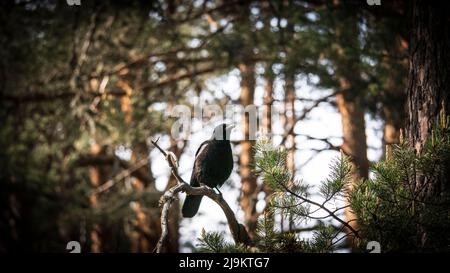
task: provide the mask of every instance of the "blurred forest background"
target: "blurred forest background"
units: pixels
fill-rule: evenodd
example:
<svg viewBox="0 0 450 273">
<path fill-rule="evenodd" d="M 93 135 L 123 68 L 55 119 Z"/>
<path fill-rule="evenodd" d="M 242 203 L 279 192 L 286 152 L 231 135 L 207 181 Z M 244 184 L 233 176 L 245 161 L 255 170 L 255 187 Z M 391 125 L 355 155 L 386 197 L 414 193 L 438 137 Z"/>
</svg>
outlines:
<svg viewBox="0 0 450 273">
<path fill-rule="evenodd" d="M 381 160 L 394 154 L 394 144 L 402 144 L 401 135 L 410 140 L 406 146 L 415 149 L 410 158 L 421 152 L 442 107 L 449 113 L 448 87 L 449 29 L 444 6 L 429 7 L 422 1 L 381 1 L 381 5 L 368 5 L 374 1 L 312 0 L 237 0 L 81 1 L 81 5 L 70 6 L 64 1 L 40 0 L 9 0 L 0 2 L 0 252 L 22 251 L 63 252 L 68 241 L 80 241 L 83 252 L 152 252 L 161 233 L 159 200 L 165 190 L 177 183 L 168 171 L 163 173 L 167 186 L 156 188 L 160 168 L 166 164 L 162 157 L 156 165 L 151 139 L 161 138 L 161 145 L 179 158 L 188 153 L 189 140 L 174 139 L 169 132 L 175 119 L 167 117 L 166 110 L 180 104 L 192 107 L 191 97 L 203 97 L 209 104 L 246 106 L 259 102 L 264 114 L 260 124 L 264 131 L 274 135 L 270 142 L 276 147 L 286 147 L 286 169 L 295 174 L 307 159 L 299 147 L 308 141 L 319 144 L 310 149 L 308 158 L 324 151 L 340 151 L 349 156 L 351 167 L 350 181 L 364 181 L 370 177 L 370 167 L 376 163 L 368 160 L 367 118 L 380 123 Z M 259 201 L 268 201 L 274 191 L 254 170 L 255 140 L 232 141 L 235 155 L 234 181 L 239 193 L 234 196 L 241 213 L 238 217 L 252 238 L 257 238 L 258 219 L 263 213 L 256 207 Z M 419 221 L 402 225 L 395 221 L 390 228 L 414 229 L 415 234 L 390 247 L 397 250 L 448 247 L 449 234 L 444 234 L 438 247 L 429 234 L 448 225 L 449 209 L 445 196 L 437 222 L 430 228 Z M 329 133 L 338 140 L 309 135 L 301 130 L 311 111 L 331 106 L 341 117 L 340 132 Z M 419 179 L 425 186 L 438 185 L 424 194 L 430 201 L 448 191 L 448 159 L 447 124 L 442 124 L 443 152 L 429 160 L 438 160 L 444 167 L 434 179 Z M 164 251 L 179 252 L 187 240 L 181 231 L 180 201 L 176 201 L 170 212 L 169 238 Z M 361 230 L 375 239 L 401 236 L 395 233 L 370 232 L 375 220 L 367 220 L 362 207 L 355 206 L 354 211 L 347 206 L 337 213 L 345 219 L 361 218 Z M 293 217 L 282 217 L 274 221 L 279 234 L 288 231 L 296 236 L 319 229 L 317 218 L 314 225 L 298 224 Z M 238 76 L 239 89 L 232 94 L 208 87 L 208 80 L 226 78 L 231 73 Z M 270 120 L 270 106 L 275 104 L 284 111 L 278 121 Z M 310 86 L 308 95 L 298 91 L 302 83 Z M 322 168 L 312 171 L 328 173 L 328 162 L 322 162 Z M 192 160 L 179 168 L 190 171 Z M 289 247 L 275 249 L 264 249 L 268 251 L 290 251 Z M 418 214 L 408 203 L 407 212 Z M 427 161 L 424 166 L 437 166 L 434 161 Z M 357 230 L 357 220 L 349 224 Z M 412 174 L 416 179 L 426 172 Z M 190 238 L 192 247 L 197 238 Z M 254 92 L 259 86 L 263 92 Z"/>
</svg>

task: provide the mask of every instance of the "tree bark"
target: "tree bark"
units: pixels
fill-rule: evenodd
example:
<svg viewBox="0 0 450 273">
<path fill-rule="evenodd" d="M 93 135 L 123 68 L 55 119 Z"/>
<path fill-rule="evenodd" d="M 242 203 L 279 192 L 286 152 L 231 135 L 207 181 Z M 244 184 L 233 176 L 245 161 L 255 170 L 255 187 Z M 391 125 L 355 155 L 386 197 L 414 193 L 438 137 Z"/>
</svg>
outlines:
<svg viewBox="0 0 450 273">
<path fill-rule="evenodd" d="M 350 157 L 353 169 L 352 176 L 352 181 L 347 190 L 350 192 L 358 181 L 368 177 L 369 164 L 367 156 L 367 147 L 365 129 L 365 105 L 364 100 L 366 92 L 366 86 L 360 76 L 360 53 L 355 49 L 359 48 L 359 43 L 355 36 L 360 32 L 359 28 L 357 18 L 341 5 L 340 1 L 335 1 L 334 5 L 341 8 L 337 11 L 338 16 L 335 29 L 336 35 L 335 60 L 336 68 L 336 78 L 338 85 L 339 91 L 336 96 L 337 104 L 338 109 L 341 115 L 343 141 L 342 148 L 343 152 Z M 350 206 L 344 210 L 346 220 L 354 230 L 358 230 L 357 218 Z M 352 249 L 356 250 L 358 242 L 353 237 L 349 237 L 347 242 Z"/>
<path fill-rule="evenodd" d="M 395 39 L 392 46 L 388 48 L 389 52 L 389 57 L 383 57 L 381 65 L 386 71 L 390 71 L 388 78 L 383 87 L 384 91 L 382 116 L 384 121 L 383 138 L 383 155 L 387 158 L 392 157 L 393 145 L 399 143 L 400 134 L 400 130 L 404 127 L 405 119 L 406 92 L 405 91 L 407 82 L 406 78 L 408 66 L 407 52 L 410 44 L 399 34 L 395 34 Z"/>
<path fill-rule="evenodd" d="M 269 71 L 266 75 L 265 80 L 266 78 L 266 83 L 263 100 L 264 104 L 263 113 L 262 125 L 263 129 L 263 133 L 269 138 L 271 138 L 272 132 L 272 113 L 271 109 L 273 102 L 273 92 L 274 78 Z"/>
<path fill-rule="evenodd" d="M 348 190 L 351 191 L 357 182 L 364 178 L 368 178 L 369 163 L 367 156 L 367 147 L 365 130 L 364 109 L 356 98 L 349 98 L 344 94 L 337 94 L 337 103 L 339 111 L 341 115 L 343 135 L 343 140 L 342 149 L 344 153 L 350 157 L 353 169 L 352 176 L 353 181 L 349 186 Z M 357 218 L 352 209 L 349 207 L 345 209 L 345 214 L 346 220 L 353 229 L 358 230 Z M 349 244 L 352 248 L 356 248 L 357 242 L 352 239 L 354 238 L 349 238 Z"/>
<path fill-rule="evenodd" d="M 93 253 L 98 253 L 102 251 L 102 247 L 101 232 L 100 224 L 94 221 L 91 228 L 89 238 L 90 236 L 90 251 Z M 97 188 L 102 182 L 102 176 L 103 178 L 101 167 L 97 166 L 89 167 L 89 175 L 92 187 Z M 102 153 L 102 149 L 100 145 L 96 143 L 92 143 L 90 150 L 91 155 L 98 155 Z M 89 196 L 90 203 L 93 210 L 98 206 L 98 199 L 96 193 Z"/>
<path fill-rule="evenodd" d="M 264 105 L 263 112 L 262 126 L 263 130 L 263 134 L 267 136 L 273 142 L 272 135 L 272 114 L 273 96 L 274 76 L 272 70 L 272 66 L 268 64 L 267 69 L 265 76 L 266 82 L 263 100 Z M 272 197 L 273 189 L 265 183 L 262 184 L 262 190 L 265 194 L 265 204 L 266 208 L 267 208 Z M 265 217 L 269 218 L 274 219 L 273 211 L 265 209 Z"/>
<path fill-rule="evenodd" d="M 130 206 L 135 215 L 135 217 L 132 222 L 132 231 L 130 235 L 131 247 L 131 252 L 150 252 L 156 246 L 160 231 L 159 228 L 159 215 L 153 215 L 147 212 L 149 210 L 143 204 L 143 203 L 137 200 L 132 202 Z M 132 102 L 133 88 L 126 80 L 120 80 L 117 84 L 118 87 L 126 93 L 120 100 L 121 110 L 124 115 L 124 121 L 126 125 L 131 126 L 133 125 L 133 106 Z M 143 158 L 148 157 L 149 149 L 145 142 L 133 143 L 132 151 L 131 162 L 137 162 Z M 148 181 L 142 180 L 137 177 L 132 177 L 132 186 L 134 191 L 140 192 L 146 189 L 156 190 L 154 183 L 148 185 Z M 148 164 L 139 169 L 136 171 L 148 172 Z M 156 229 L 151 227 L 157 227 Z"/>
<path fill-rule="evenodd" d="M 295 85 L 294 87 L 295 79 L 295 75 L 288 74 L 286 75 L 285 92 L 285 108 L 286 122 L 285 127 L 286 129 L 293 128 L 296 122 L 295 111 Z M 287 161 L 287 166 L 289 170 L 292 174 L 295 174 L 295 161 L 294 157 L 296 148 L 295 139 L 295 134 L 293 129 L 288 134 L 285 144 L 288 152 Z"/>
<path fill-rule="evenodd" d="M 447 114 L 450 113 L 450 71 L 449 67 L 450 59 L 449 54 L 450 42 L 449 19 L 446 13 L 447 10 L 446 5 L 441 2 L 426 3 L 426 1 L 415 0 L 413 6 L 413 31 L 411 45 L 411 64 L 409 77 L 408 96 L 408 110 L 407 133 L 409 138 L 417 152 L 420 153 L 426 140 L 431 133 L 433 123 L 436 122 L 440 111 L 443 106 Z"/>
<path fill-rule="evenodd" d="M 257 219 L 256 210 L 257 195 L 256 197 L 257 180 L 252 171 L 253 157 L 253 150 L 254 140 L 250 140 L 250 119 L 248 113 L 244 113 L 242 124 L 244 138 L 241 142 L 240 164 L 241 190 L 240 206 L 244 212 L 244 222 L 248 230 L 249 235 L 254 239 Z M 241 75 L 241 86 L 240 103 L 244 108 L 249 105 L 253 104 L 254 100 L 255 79 L 254 64 L 252 63 L 239 64 L 239 68 Z"/>
<path fill-rule="evenodd" d="M 289 128 L 294 128 L 296 123 L 295 108 L 295 74 L 290 73 L 286 73 L 285 78 L 285 115 L 286 117 L 285 130 L 289 130 Z M 287 156 L 287 167 L 290 172 L 295 177 L 296 172 L 295 161 L 296 144 L 295 140 L 295 136 L 294 130 L 290 130 L 288 133 L 285 144 L 288 153 Z M 288 220 L 288 227 L 291 231 L 294 227 L 294 225 L 291 214 Z"/>
<path fill-rule="evenodd" d="M 449 66 L 450 60 L 450 26 L 447 7 L 444 1 L 429 2 L 422 0 L 414 0 L 413 5 L 412 17 L 413 21 L 412 35 L 411 39 L 409 85 L 407 91 L 407 98 L 408 116 L 407 120 L 406 133 L 411 144 L 419 155 L 422 152 L 425 142 L 430 138 L 434 124 L 438 121 L 440 111 L 444 109 L 447 116 L 450 112 L 450 70 Z M 449 168 L 444 168 L 432 178 L 427 178 L 417 174 L 415 187 L 422 190 L 421 198 L 435 202 L 449 197 L 450 179 Z M 431 230 L 423 225 L 419 227 L 418 237 L 423 248 L 439 248 L 446 249 L 449 241 L 439 235 L 435 236 L 436 230 Z"/>
</svg>

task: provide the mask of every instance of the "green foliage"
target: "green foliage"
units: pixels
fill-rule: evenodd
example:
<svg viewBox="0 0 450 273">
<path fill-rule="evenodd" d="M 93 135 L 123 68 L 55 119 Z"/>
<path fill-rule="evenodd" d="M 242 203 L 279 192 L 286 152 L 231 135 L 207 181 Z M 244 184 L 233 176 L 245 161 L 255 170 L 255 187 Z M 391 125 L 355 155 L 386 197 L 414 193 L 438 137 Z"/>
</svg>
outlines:
<svg viewBox="0 0 450 273">
<path fill-rule="evenodd" d="M 324 218 L 334 218 L 327 207 L 331 200 L 337 201 L 348 198 L 351 206 L 358 218 L 359 235 L 363 238 L 359 243 L 363 251 L 368 241 L 379 241 L 383 251 L 448 251 L 450 240 L 450 193 L 445 185 L 441 185 L 438 181 L 444 181 L 450 165 L 450 118 L 442 111 L 438 121 L 433 127 L 432 133 L 419 154 L 415 150 L 408 141 L 402 140 L 400 144 L 394 147 L 392 155 L 372 166 L 373 178 L 356 183 L 352 191 L 348 192 L 348 184 L 351 179 L 351 165 L 347 157 L 343 156 L 339 159 L 334 160 L 330 166 L 330 176 L 319 185 L 318 192 L 323 202 L 315 202 L 310 199 L 310 188 L 300 181 L 294 181 L 286 166 L 287 153 L 283 148 L 276 148 L 266 139 L 259 140 L 255 146 L 255 171 L 261 175 L 263 182 L 273 190 L 272 197 L 263 214 L 259 219 L 257 227 L 256 249 L 260 252 L 333 252 L 348 235 L 342 233 L 342 227 L 319 221 L 312 229 L 313 234 L 311 239 L 301 239 L 295 229 L 283 230 L 278 227 L 276 217 L 282 216 L 298 225 L 318 218 L 314 216 L 317 211 L 328 213 Z M 237 249 L 226 243 L 220 233 L 202 237 L 202 242 L 210 251 Z M 334 213 L 342 208 L 337 208 Z"/>
<path fill-rule="evenodd" d="M 351 166 L 347 157 L 342 156 L 330 165 L 331 169 L 330 176 L 322 182 L 318 191 L 321 201 L 313 201 L 310 193 L 312 189 L 301 180 L 297 181 L 289 171 L 286 164 L 287 153 L 285 149 L 274 147 L 269 139 L 259 139 L 255 145 L 255 172 L 261 176 L 264 183 L 273 190 L 269 204 L 267 204 L 263 215 L 259 217 L 257 225 L 257 237 L 255 243 L 255 249 L 259 252 L 332 252 L 337 249 L 344 236 L 342 230 L 334 225 L 332 221 L 324 221 L 328 219 L 340 219 L 343 207 L 334 205 L 341 202 L 340 198 L 345 197 L 346 187 L 349 182 Z M 233 245 L 225 243 L 222 234 L 212 233 L 201 236 L 202 247 L 201 251 L 210 251 L 215 252 L 232 249 L 237 250 Z M 300 231 L 295 229 L 302 223 L 308 223 L 313 221 L 317 222 L 312 231 L 312 239 L 301 238 Z M 279 228 L 277 220 L 278 215 L 287 219 L 295 226 L 287 230 Z M 316 216 L 321 213 L 326 216 Z"/>
<path fill-rule="evenodd" d="M 234 244 L 228 243 L 225 241 L 223 233 L 217 232 L 206 232 L 203 228 L 199 239 L 199 243 L 197 247 L 196 251 L 200 252 L 213 253 L 244 253 L 255 252 L 252 249 L 241 244 L 236 245 Z"/>
<path fill-rule="evenodd" d="M 441 250 L 449 251 L 450 233 L 450 192 L 437 181 L 442 181 L 443 175 L 448 174 L 450 163 L 450 135 L 449 118 L 442 112 L 438 123 L 434 126 L 431 137 L 427 140 L 421 152 L 417 154 L 408 141 L 404 141 L 400 144 L 395 146 L 392 156 L 374 165 L 372 169 L 374 177 L 356 186 L 350 197 L 351 206 L 358 216 L 358 221 L 362 233 L 367 240 L 377 240 L 385 251 L 415 251 L 419 249 L 432 251 Z"/>
</svg>

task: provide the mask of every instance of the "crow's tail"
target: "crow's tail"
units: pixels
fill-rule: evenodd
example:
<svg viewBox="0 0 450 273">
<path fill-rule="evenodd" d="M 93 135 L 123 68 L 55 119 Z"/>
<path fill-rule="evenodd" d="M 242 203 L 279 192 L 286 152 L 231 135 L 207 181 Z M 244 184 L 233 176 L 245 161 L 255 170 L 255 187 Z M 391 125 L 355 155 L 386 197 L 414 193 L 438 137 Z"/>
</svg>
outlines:
<svg viewBox="0 0 450 273">
<path fill-rule="evenodd" d="M 182 209 L 182 213 L 183 217 L 188 218 L 195 216 L 199 209 L 200 204 L 203 196 L 202 195 L 196 196 L 192 195 L 188 195 L 185 200 Z"/>
</svg>

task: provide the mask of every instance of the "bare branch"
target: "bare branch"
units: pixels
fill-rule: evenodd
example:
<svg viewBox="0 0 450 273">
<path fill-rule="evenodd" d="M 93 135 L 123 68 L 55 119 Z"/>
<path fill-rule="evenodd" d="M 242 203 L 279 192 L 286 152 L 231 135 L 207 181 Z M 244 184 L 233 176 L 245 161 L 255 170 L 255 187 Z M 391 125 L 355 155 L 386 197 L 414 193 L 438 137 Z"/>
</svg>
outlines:
<svg viewBox="0 0 450 273">
<path fill-rule="evenodd" d="M 117 174 L 115 177 L 107 181 L 93 190 L 92 190 L 90 194 L 96 194 L 101 193 L 109 189 L 115 185 L 117 183 L 124 180 L 126 177 L 133 176 L 133 175 L 137 177 L 142 179 L 146 179 L 145 182 L 149 182 L 148 177 L 141 175 L 138 174 L 138 170 L 140 169 L 149 163 L 149 157 L 145 157 L 140 160 L 135 164 Z M 121 164 L 125 164 L 127 163 L 123 163 Z"/>
<path fill-rule="evenodd" d="M 233 212 L 225 200 L 211 188 L 206 186 L 194 187 L 191 186 L 187 183 L 179 176 L 177 168 L 175 164 L 176 160 L 174 157 L 173 153 L 167 152 L 160 147 L 157 143 L 158 140 L 151 142 L 165 157 L 171 169 L 172 173 L 179 183 L 165 192 L 161 199 L 162 206 L 161 219 L 161 235 L 159 240 L 155 249 L 156 253 L 161 253 L 163 250 L 164 243 L 168 235 L 168 216 L 170 207 L 173 201 L 176 197 L 176 194 L 180 192 L 184 192 L 189 195 L 200 195 L 209 197 L 220 206 L 226 216 L 231 233 L 236 244 L 241 243 L 247 245 L 251 244 L 250 238 L 244 226 L 238 222 Z"/>
<path fill-rule="evenodd" d="M 290 135 L 294 133 L 295 124 L 296 125 L 298 121 L 305 119 L 308 114 L 320 104 L 329 100 L 330 98 L 335 96 L 336 94 L 336 92 L 319 99 L 314 102 L 312 106 L 304 109 L 301 115 L 297 117 L 295 123 L 289 128 L 288 128 L 283 136 L 282 140 L 280 144 L 281 145 L 283 145 L 286 141 L 289 135 Z"/>
</svg>

